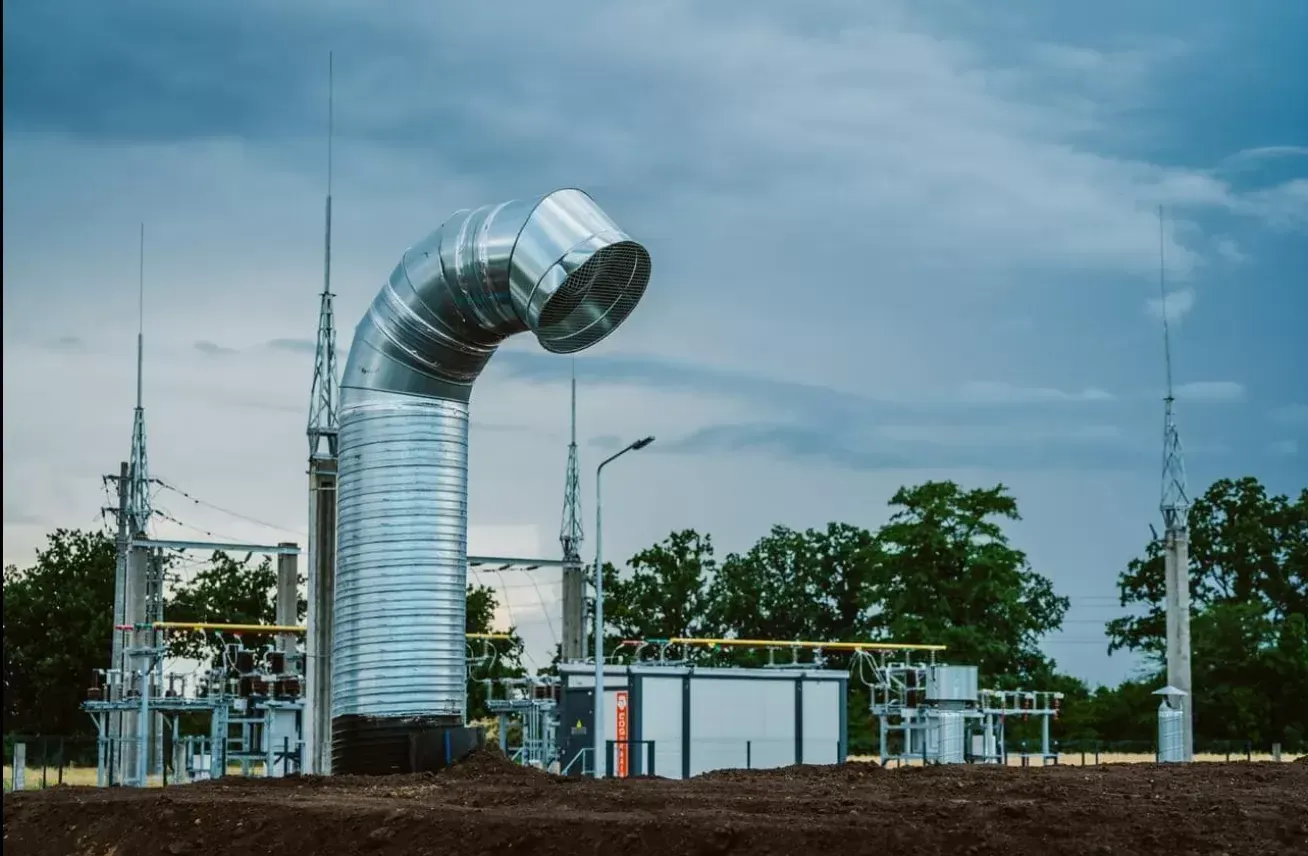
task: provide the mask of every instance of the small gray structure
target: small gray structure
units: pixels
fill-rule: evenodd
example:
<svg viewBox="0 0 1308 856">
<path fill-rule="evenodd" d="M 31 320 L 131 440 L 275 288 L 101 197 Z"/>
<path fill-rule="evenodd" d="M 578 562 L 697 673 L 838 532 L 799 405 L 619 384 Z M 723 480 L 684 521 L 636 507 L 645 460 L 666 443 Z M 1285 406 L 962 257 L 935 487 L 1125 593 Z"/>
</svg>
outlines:
<svg viewBox="0 0 1308 856">
<path fill-rule="evenodd" d="M 848 672 L 815 668 L 718 668 L 640 663 L 605 667 L 605 732 L 614 737 L 607 741 L 606 775 L 617 777 L 649 775 L 681 780 L 717 769 L 773 768 L 799 764 L 832 764 L 845 762 L 847 751 L 847 704 Z M 578 776 L 593 770 L 592 749 L 595 681 L 591 664 L 566 663 L 559 666 L 560 688 L 558 708 L 561 773 Z"/>
</svg>

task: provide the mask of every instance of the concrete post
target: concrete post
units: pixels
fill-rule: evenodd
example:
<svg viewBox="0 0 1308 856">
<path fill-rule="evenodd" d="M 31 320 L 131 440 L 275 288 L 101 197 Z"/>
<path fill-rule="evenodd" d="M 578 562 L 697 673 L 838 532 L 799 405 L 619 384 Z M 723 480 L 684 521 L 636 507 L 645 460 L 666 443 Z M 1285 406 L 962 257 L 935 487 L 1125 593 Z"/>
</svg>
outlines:
<svg viewBox="0 0 1308 856">
<path fill-rule="evenodd" d="M 118 499 L 114 605 L 113 610 L 113 625 L 124 623 L 126 614 L 127 560 L 129 537 L 127 518 L 129 463 L 123 460 L 120 464 L 118 480 Z M 106 700 L 117 701 L 122 699 L 128 664 L 123 654 L 125 634 L 115 628 L 111 636 L 111 660 L 105 688 Z M 121 713 L 111 713 L 109 717 L 108 753 L 121 753 L 123 730 L 123 717 Z"/>
<path fill-rule="evenodd" d="M 585 579 L 582 565 L 579 561 L 574 564 L 569 564 L 564 567 L 562 575 L 562 626 L 561 653 L 563 661 L 579 661 L 585 659 Z"/>
<path fill-rule="evenodd" d="M 291 553 L 278 554 L 277 569 L 277 589 L 275 607 L 277 625 L 290 626 L 297 624 L 298 590 L 298 555 Z M 277 649 L 288 654 L 294 653 L 296 649 L 295 633 L 278 634 Z M 279 547 L 297 547 L 293 542 L 280 542 Z"/>
<path fill-rule="evenodd" d="M 1282 746 L 1279 742 L 1272 745 L 1272 760 L 1278 763 L 1282 761 Z"/>
<path fill-rule="evenodd" d="M 1188 564 L 1188 534 L 1184 530 L 1167 532 L 1164 552 L 1165 580 L 1168 685 L 1186 693 L 1179 700 L 1182 717 L 1181 757 L 1187 763 L 1193 759 L 1193 700 L 1191 670 L 1189 571 Z"/>
<path fill-rule="evenodd" d="M 148 786 L 150 748 L 151 748 L 150 678 L 152 669 L 152 659 L 144 653 L 139 657 L 141 690 L 136 750 L 136 769 L 139 777 L 135 783 L 142 788 Z"/>
<path fill-rule="evenodd" d="M 128 551 L 124 624 L 139 625 L 146 621 L 150 551 L 144 548 L 133 548 Z M 143 779 L 146 770 L 138 768 L 142 753 L 138 743 L 141 739 L 140 713 L 136 710 L 122 713 L 121 740 L 118 756 L 119 784 L 133 784 Z M 149 630 L 134 630 L 127 634 L 128 650 L 124 651 L 124 694 L 136 693 L 149 694 L 148 673 L 143 676 L 138 665 L 140 661 L 132 652 L 150 646 L 152 634 Z M 135 697 L 139 703 L 141 695 Z"/>
<path fill-rule="evenodd" d="M 26 747 L 26 743 L 14 743 L 13 763 L 11 775 L 11 791 L 20 791 L 24 789 L 25 785 Z"/>
<path fill-rule="evenodd" d="M 315 459 L 310 462 L 310 493 L 308 559 L 308 604 L 306 650 L 306 708 L 304 717 L 305 767 L 307 773 L 326 775 L 331 773 L 331 656 L 336 561 L 336 462 L 330 459 Z"/>
</svg>

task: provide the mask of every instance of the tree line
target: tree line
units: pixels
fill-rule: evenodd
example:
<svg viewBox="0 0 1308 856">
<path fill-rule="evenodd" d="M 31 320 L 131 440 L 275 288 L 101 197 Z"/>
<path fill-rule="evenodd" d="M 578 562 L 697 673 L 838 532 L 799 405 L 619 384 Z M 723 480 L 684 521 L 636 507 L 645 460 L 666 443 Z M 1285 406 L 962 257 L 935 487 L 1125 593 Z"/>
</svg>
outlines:
<svg viewBox="0 0 1308 856">
<path fill-rule="evenodd" d="M 1156 734 L 1157 690 L 1165 684 L 1164 568 L 1161 542 L 1152 539 L 1117 577 L 1121 614 L 1105 623 L 1109 652 L 1125 650 L 1141 656 L 1142 668 L 1117 687 L 1093 687 L 1065 670 L 1041 648 L 1041 639 L 1061 629 L 1070 604 L 1009 540 L 1003 525 L 1020 519 L 1016 498 L 1003 486 L 969 490 L 947 480 L 899 489 L 890 501 L 891 519 L 875 531 L 844 522 L 802 532 L 778 525 L 747 551 L 717 558 L 709 535 L 683 530 L 634 555 L 622 571 L 605 565 L 607 649 L 623 639 L 693 637 L 946 644 L 945 662 L 977 665 L 986 687 L 1060 690 L 1066 697 L 1054 733 L 1061 739 L 1152 742 Z M 1256 478 L 1215 482 L 1189 509 L 1192 613 L 1192 660 L 1198 744 L 1227 742 L 1282 743 L 1287 750 L 1308 746 L 1308 546 L 1308 489 L 1294 498 L 1270 494 Z M 864 691 L 851 688 L 850 748 L 875 742 Z M 725 651 L 713 655 L 718 662 L 757 663 L 760 654 Z"/>
<path fill-rule="evenodd" d="M 777 525 L 747 551 L 717 558 L 710 535 L 684 529 L 637 553 L 621 568 L 605 563 L 606 651 L 622 640 L 686 637 L 944 644 L 946 661 L 977 665 L 987 687 L 1058 690 L 1067 695 L 1054 733 L 1062 738 L 1149 742 L 1155 734 L 1156 690 L 1165 683 L 1162 546 L 1154 539 L 1117 576 L 1122 614 L 1106 623 L 1110 649 L 1140 654 L 1143 669 L 1117 687 L 1089 687 L 1046 654 L 1040 642 L 1062 627 L 1070 603 L 1009 539 L 1004 525 L 1020 519 L 1017 501 L 1007 487 L 965 488 L 944 480 L 899 489 L 890 500 L 890 520 L 875 530 L 842 521 L 803 531 Z M 1190 508 L 1193 666 L 1197 741 L 1281 742 L 1289 750 L 1308 744 L 1308 488 L 1294 498 L 1269 494 L 1257 478 L 1216 481 Z M 29 569 L 4 569 L 5 732 L 68 734 L 86 731 L 91 722 L 76 711 L 92 670 L 107 665 L 114 564 L 114 541 L 104 533 L 58 530 Z M 272 623 L 276 572 L 269 561 L 236 560 L 219 552 L 200 571 L 173 584 L 165 613 L 172 619 Z M 865 691 L 855 685 L 850 703 L 851 749 L 875 750 Z M 498 601 L 492 588 L 469 586 L 468 630 L 488 633 Z M 523 675 L 521 641 L 515 634 L 494 669 L 493 676 Z M 176 638 L 174 653 L 196 658 L 212 655 L 213 638 L 190 636 Z M 700 652 L 706 662 L 758 663 L 762 651 Z M 481 710 L 485 687 L 471 681 L 471 710 Z M 846 661 L 829 655 L 833 668 Z"/>
</svg>

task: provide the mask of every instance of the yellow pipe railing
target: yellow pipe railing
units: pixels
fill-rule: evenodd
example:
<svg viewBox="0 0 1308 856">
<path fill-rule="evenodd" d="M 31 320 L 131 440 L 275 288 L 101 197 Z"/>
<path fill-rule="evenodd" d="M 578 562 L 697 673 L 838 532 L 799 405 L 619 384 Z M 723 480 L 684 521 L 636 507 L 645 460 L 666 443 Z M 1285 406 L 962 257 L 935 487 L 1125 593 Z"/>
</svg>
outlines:
<svg viewBox="0 0 1308 856">
<path fill-rule="evenodd" d="M 307 631 L 307 627 L 299 625 L 273 625 L 228 623 L 160 621 L 138 625 L 118 625 L 115 629 L 124 630 L 146 629 L 167 630 L 208 630 L 234 632 L 265 633 L 303 633 Z M 510 634 L 499 633 L 467 633 L 466 638 L 476 640 L 509 640 L 513 638 Z"/>
<path fill-rule="evenodd" d="M 926 644 L 909 644 L 878 642 L 835 642 L 741 639 L 724 639 L 678 637 L 665 640 L 643 640 L 652 644 L 683 645 L 695 644 L 700 645 L 734 647 L 760 647 L 841 650 L 919 651 L 937 652 L 946 650 L 946 645 Z"/>
</svg>

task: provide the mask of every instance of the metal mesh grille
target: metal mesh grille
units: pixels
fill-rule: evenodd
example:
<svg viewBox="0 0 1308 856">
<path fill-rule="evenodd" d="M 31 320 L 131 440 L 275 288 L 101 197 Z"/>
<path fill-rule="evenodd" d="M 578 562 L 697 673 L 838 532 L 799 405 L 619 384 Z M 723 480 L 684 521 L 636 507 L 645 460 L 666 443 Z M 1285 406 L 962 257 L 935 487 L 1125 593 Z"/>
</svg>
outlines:
<svg viewBox="0 0 1308 856">
<path fill-rule="evenodd" d="M 642 297 L 650 277 L 650 258 L 644 247 L 633 241 L 623 241 L 601 248 L 566 279 L 546 304 L 541 313 L 537 336 L 543 347 L 550 352 L 564 354 L 577 352 L 591 346 L 609 334 L 625 320 Z"/>
</svg>

